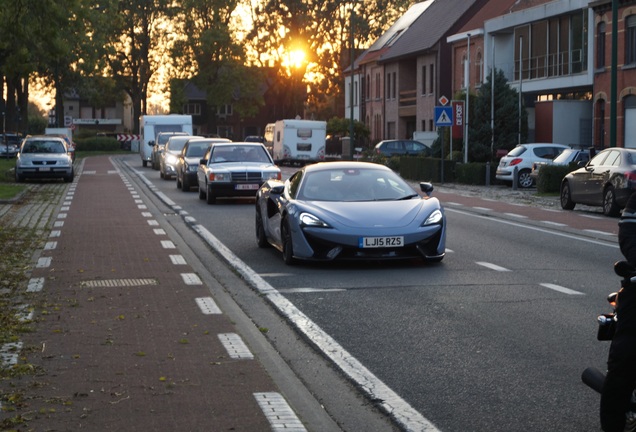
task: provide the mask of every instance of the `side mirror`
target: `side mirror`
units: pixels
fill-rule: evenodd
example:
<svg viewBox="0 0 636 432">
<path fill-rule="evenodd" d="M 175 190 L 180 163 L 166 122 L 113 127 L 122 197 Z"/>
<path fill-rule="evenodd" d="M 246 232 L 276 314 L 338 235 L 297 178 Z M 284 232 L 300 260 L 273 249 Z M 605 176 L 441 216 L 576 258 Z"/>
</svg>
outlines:
<svg viewBox="0 0 636 432">
<path fill-rule="evenodd" d="M 201 158 L 199 162 L 200 164 L 201 165 L 207 165 L 208 160 L 203 158 L 202 159 Z"/>
<path fill-rule="evenodd" d="M 154 146 L 155 142 L 154 139 L 153 141 L 149 141 L 148 144 L 150 146 Z"/>
<path fill-rule="evenodd" d="M 429 196 L 433 192 L 434 188 L 432 184 L 428 182 L 420 182 L 420 190 Z"/>
</svg>

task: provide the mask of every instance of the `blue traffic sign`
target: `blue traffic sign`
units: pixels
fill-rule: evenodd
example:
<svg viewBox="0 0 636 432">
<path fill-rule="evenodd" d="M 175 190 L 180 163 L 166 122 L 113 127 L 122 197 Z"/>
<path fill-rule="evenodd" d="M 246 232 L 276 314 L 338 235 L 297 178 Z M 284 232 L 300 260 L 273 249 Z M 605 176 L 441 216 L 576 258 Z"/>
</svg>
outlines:
<svg viewBox="0 0 636 432">
<path fill-rule="evenodd" d="M 453 120 L 453 113 L 452 106 L 435 106 L 435 126 L 437 127 L 448 126 L 452 126 Z"/>
</svg>

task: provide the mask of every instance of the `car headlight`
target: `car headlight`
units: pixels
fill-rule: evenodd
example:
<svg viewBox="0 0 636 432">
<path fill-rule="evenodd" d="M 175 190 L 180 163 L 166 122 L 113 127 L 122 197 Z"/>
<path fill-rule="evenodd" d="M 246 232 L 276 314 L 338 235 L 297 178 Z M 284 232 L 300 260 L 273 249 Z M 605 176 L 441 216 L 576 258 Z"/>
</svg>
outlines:
<svg viewBox="0 0 636 432">
<path fill-rule="evenodd" d="M 437 209 L 435 210 L 434 210 L 422 224 L 422 226 L 436 224 L 440 223 L 443 219 L 443 215 L 441 211 L 442 210 Z"/>
<path fill-rule="evenodd" d="M 282 179 L 282 175 L 280 171 L 276 171 L 278 172 L 268 172 L 264 173 L 264 177 L 263 175 L 265 181 L 270 180 L 280 180 Z"/>
<path fill-rule="evenodd" d="M 208 177 L 210 181 L 225 182 L 231 181 L 231 174 L 229 173 L 209 172 Z"/>
<path fill-rule="evenodd" d="M 169 154 L 165 156 L 165 162 L 168 164 L 172 164 L 170 165 L 176 164 L 177 160 L 176 156 L 171 154 Z"/>
<path fill-rule="evenodd" d="M 304 212 L 300 214 L 299 219 L 300 223 L 304 226 L 319 227 L 330 228 L 330 226 L 326 223 L 317 217 L 309 213 Z"/>
</svg>

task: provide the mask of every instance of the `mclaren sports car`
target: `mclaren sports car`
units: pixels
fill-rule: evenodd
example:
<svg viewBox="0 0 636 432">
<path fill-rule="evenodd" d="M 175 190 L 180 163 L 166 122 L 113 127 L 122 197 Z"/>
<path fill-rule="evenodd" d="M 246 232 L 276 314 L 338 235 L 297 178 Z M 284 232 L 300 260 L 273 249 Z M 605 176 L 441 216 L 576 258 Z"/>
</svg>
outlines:
<svg viewBox="0 0 636 432">
<path fill-rule="evenodd" d="M 441 261 L 445 255 L 446 221 L 444 210 L 438 199 L 431 196 L 434 187 L 429 183 L 420 183 L 421 195 L 397 174 L 384 165 L 362 162 L 323 162 L 306 166 L 296 172 L 287 181 L 275 180 L 266 181 L 257 192 L 255 221 L 256 239 L 258 246 L 264 248 L 271 245 L 281 251 L 285 263 L 292 264 L 299 260 L 323 261 L 342 260 L 383 260 L 420 258 L 429 261 Z"/>
</svg>

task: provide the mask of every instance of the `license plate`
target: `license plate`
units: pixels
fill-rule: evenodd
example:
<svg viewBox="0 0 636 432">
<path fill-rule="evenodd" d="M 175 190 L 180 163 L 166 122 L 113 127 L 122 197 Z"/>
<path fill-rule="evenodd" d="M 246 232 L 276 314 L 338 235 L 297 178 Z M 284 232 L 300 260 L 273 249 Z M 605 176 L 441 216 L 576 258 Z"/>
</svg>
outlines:
<svg viewBox="0 0 636 432">
<path fill-rule="evenodd" d="M 49 172 L 51 169 L 48 167 L 42 167 L 37 170 L 40 172 Z"/>
<path fill-rule="evenodd" d="M 235 187 L 236 190 L 257 190 L 259 189 L 259 185 L 257 184 L 237 184 Z"/>
<path fill-rule="evenodd" d="M 388 236 L 386 237 L 363 237 L 359 239 L 359 248 L 372 248 L 395 247 L 404 247 L 404 240 L 403 236 Z"/>
</svg>

